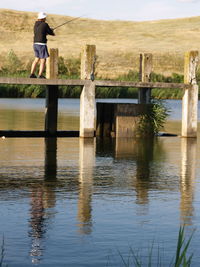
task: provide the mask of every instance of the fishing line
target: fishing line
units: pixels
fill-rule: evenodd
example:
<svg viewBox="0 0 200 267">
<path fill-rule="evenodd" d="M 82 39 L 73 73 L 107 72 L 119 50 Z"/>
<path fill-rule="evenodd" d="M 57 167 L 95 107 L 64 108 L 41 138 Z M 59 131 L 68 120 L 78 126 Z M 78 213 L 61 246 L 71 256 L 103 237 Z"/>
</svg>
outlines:
<svg viewBox="0 0 200 267">
<path fill-rule="evenodd" d="M 53 28 L 53 30 L 54 30 L 66 24 L 79 19 L 80 18 L 84 17 L 86 15 L 82 15 L 82 16 L 77 17 L 67 21 Z"/>
</svg>

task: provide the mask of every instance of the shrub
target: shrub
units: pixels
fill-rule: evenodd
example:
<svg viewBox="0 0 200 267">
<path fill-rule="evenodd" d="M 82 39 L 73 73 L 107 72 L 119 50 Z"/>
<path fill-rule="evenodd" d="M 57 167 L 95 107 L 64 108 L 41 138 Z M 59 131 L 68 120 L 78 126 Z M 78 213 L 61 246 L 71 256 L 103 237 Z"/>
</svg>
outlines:
<svg viewBox="0 0 200 267">
<path fill-rule="evenodd" d="M 163 101 L 157 100 L 153 100 L 152 104 L 149 105 L 147 109 L 147 112 L 143 115 L 141 115 L 138 124 L 137 131 L 138 135 L 142 136 L 145 135 L 153 135 L 158 134 L 158 133 L 164 126 L 166 119 L 169 114 L 169 109 L 164 105 Z"/>
</svg>

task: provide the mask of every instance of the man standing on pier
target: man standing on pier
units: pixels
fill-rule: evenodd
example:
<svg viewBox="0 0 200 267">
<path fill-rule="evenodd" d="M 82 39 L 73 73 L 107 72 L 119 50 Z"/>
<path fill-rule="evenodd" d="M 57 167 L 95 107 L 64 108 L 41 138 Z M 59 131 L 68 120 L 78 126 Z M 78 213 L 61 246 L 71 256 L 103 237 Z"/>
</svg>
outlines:
<svg viewBox="0 0 200 267">
<path fill-rule="evenodd" d="M 39 70 L 38 78 L 45 78 L 45 76 L 43 76 L 43 72 L 45 68 L 46 60 L 49 56 L 48 50 L 47 47 L 47 40 L 46 36 L 49 35 L 55 35 L 53 29 L 52 30 L 46 22 L 46 13 L 42 12 L 41 12 L 39 13 L 38 14 L 38 18 L 34 26 L 34 42 L 33 47 L 35 55 L 35 58 L 32 64 L 30 78 L 36 78 L 35 71 L 38 64 L 40 65 Z"/>
</svg>

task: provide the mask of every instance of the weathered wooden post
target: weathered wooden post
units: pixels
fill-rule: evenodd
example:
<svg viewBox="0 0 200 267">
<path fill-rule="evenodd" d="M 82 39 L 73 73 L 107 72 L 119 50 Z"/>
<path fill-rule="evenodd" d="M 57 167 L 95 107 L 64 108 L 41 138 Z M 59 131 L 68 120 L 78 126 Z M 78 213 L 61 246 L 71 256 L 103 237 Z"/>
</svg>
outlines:
<svg viewBox="0 0 200 267">
<path fill-rule="evenodd" d="M 58 86 L 54 85 L 48 85 L 46 91 L 46 101 L 45 120 L 45 131 L 47 131 L 49 135 L 55 135 L 57 131 L 57 124 L 58 104 Z M 49 52 L 50 56 L 47 60 L 46 69 L 46 78 L 49 79 L 56 79 L 58 75 L 58 49 L 55 49 L 51 48 Z"/>
<path fill-rule="evenodd" d="M 184 74 L 184 83 L 193 85 L 192 86 L 192 87 L 188 89 L 184 89 L 184 94 L 182 100 L 182 137 L 197 137 L 197 133 L 198 109 L 198 87 L 196 79 L 196 69 L 198 61 L 198 51 L 191 51 L 185 53 Z"/>
<path fill-rule="evenodd" d="M 152 54 L 148 53 L 144 53 L 140 54 L 140 81 L 143 82 L 150 82 L 152 69 Z M 140 88 L 138 92 L 138 103 L 141 104 L 146 104 L 151 102 L 151 89 L 149 88 Z"/>
<path fill-rule="evenodd" d="M 96 46 L 94 45 L 87 45 L 83 48 L 81 58 L 81 79 L 86 80 L 88 80 L 87 81 L 83 88 L 80 98 L 80 137 L 94 137 L 95 125 L 95 83 L 93 82 L 94 78 L 95 65 L 96 55 Z"/>
</svg>

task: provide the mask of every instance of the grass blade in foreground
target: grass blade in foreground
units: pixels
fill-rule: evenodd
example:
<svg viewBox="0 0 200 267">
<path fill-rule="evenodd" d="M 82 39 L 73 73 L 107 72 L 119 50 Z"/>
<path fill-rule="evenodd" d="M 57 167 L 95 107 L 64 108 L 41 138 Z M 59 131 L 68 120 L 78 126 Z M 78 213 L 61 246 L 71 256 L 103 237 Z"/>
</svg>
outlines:
<svg viewBox="0 0 200 267">
<path fill-rule="evenodd" d="M 180 226 L 177 243 L 176 251 L 175 260 L 173 258 L 169 266 L 174 267 L 190 267 L 193 255 L 187 256 L 188 249 L 194 232 L 194 230 L 192 234 L 189 238 L 187 242 L 186 241 L 184 236 L 185 228 L 184 226 Z M 160 254 L 160 250 L 158 247 L 158 252 L 157 259 L 153 260 L 153 253 L 154 241 L 150 249 L 148 257 L 148 262 L 143 264 L 142 261 L 141 256 L 137 253 L 130 247 L 131 259 L 129 254 L 127 261 L 120 251 L 118 251 L 120 257 L 122 262 L 123 266 L 130 267 L 130 266 L 139 267 L 146 266 L 150 267 L 153 266 L 166 266 L 166 263 L 162 263 L 162 260 Z"/>
<path fill-rule="evenodd" d="M 174 266 L 177 267 L 182 266 L 187 267 L 191 265 L 191 262 L 193 254 L 187 259 L 186 254 L 190 243 L 193 235 L 193 232 L 192 234 L 187 242 L 184 247 L 185 240 L 184 235 L 184 231 L 185 227 L 183 226 L 184 227 L 180 227 L 179 232 L 177 247 L 176 253 L 176 257 Z"/>
</svg>

